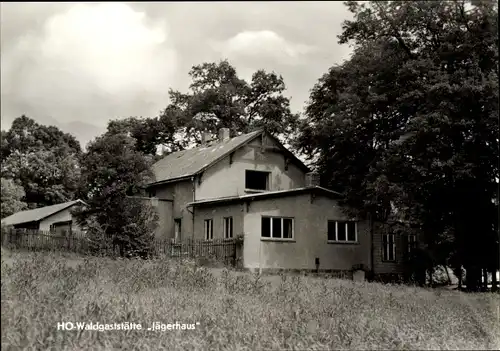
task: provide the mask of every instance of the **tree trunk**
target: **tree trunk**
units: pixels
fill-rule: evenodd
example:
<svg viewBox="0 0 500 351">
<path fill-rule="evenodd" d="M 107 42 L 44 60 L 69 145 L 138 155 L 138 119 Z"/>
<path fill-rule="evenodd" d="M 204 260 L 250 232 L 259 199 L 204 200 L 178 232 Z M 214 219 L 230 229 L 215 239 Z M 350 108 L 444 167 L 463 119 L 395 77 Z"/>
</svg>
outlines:
<svg viewBox="0 0 500 351">
<path fill-rule="evenodd" d="M 482 269 L 483 277 L 483 285 L 484 291 L 487 291 L 488 289 L 488 273 L 486 268 L 484 268 Z"/>
<path fill-rule="evenodd" d="M 492 287 L 491 291 L 494 292 L 498 291 L 497 270 L 491 270 L 492 278 Z"/>
<path fill-rule="evenodd" d="M 451 285 L 452 284 L 450 275 L 449 274 L 448 269 L 446 265 L 443 265 L 443 267 L 445 270 L 447 276 L 448 284 L 449 285 Z"/>
<path fill-rule="evenodd" d="M 473 292 L 477 292 L 479 289 L 481 285 L 481 270 L 479 267 L 473 266 L 468 266 L 470 267 L 466 267 L 466 284 L 467 290 Z"/>
</svg>

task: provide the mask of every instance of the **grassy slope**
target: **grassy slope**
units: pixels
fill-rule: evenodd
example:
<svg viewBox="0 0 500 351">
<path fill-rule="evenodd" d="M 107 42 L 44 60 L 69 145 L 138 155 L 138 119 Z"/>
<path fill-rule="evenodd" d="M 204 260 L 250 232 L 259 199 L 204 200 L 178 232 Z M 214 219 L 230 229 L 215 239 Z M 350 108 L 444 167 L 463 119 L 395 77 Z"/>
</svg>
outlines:
<svg viewBox="0 0 500 351">
<path fill-rule="evenodd" d="M 433 291 L 415 288 L 296 276 L 258 278 L 250 274 L 240 274 L 224 271 L 213 274 L 206 269 L 168 264 L 164 261 L 151 262 L 137 261 L 116 261 L 95 258 L 75 263 L 79 261 L 53 255 L 18 254 L 8 257 L 2 250 L 1 330 L 3 347 L 46 349 L 53 346 L 56 350 L 111 349 L 165 350 L 182 349 L 210 350 L 303 349 L 495 349 L 500 347 L 499 295 L 490 294 L 467 294 L 451 291 Z M 166 323 L 201 323 L 194 331 L 57 331 L 56 324 L 63 321 L 113 323 L 126 321 L 140 323 L 145 326 L 155 321 Z"/>
</svg>

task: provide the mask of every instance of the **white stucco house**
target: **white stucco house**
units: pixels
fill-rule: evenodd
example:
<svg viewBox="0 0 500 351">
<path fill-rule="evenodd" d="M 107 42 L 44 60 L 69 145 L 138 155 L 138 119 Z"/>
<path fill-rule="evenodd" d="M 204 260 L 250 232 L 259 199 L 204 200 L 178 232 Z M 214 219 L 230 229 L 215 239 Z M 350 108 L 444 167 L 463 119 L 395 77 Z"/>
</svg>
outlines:
<svg viewBox="0 0 500 351">
<path fill-rule="evenodd" d="M 71 210 L 77 206 L 81 206 L 86 204 L 81 200 L 75 200 L 59 204 L 28 210 L 18 212 L 1 220 L 2 227 L 4 226 L 13 227 L 17 229 L 28 229 L 59 233 L 65 231 L 81 231 L 81 230 L 72 218 Z"/>
</svg>

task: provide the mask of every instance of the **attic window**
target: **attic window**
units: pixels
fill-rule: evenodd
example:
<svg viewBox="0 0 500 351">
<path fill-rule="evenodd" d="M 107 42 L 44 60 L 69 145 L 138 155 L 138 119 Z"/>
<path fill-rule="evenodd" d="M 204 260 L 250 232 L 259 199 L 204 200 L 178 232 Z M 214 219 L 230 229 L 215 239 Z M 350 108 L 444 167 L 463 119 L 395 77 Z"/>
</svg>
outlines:
<svg viewBox="0 0 500 351">
<path fill-rule="evenodd" d="M 251 190 L 259 190 L 263 191 L 269 189 L 269 172 L 260 171 L 246 170 L 245 179 L 245 188 Z"/>
</svg>

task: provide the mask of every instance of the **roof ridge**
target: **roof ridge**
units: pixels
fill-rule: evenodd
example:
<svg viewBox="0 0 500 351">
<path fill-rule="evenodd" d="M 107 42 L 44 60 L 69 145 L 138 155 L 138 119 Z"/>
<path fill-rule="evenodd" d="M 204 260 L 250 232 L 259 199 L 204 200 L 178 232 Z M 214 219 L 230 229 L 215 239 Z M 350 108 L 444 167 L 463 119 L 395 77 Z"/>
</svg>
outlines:
<svg viewBox="0 0 500 351">
<path fill-rule="evenodd" d="M 151 184 L 167 181 L 179 180 L 196 174 L 209 167 L 232 152 L 259 135 L 265 131 L 261 129 L 236 136 L 222 141 L 217 141 L 209 145 L 202 145 L 168 154 L 153 164 L 153 170 L 156 176 L 156 181 Z"/>
</svg>

